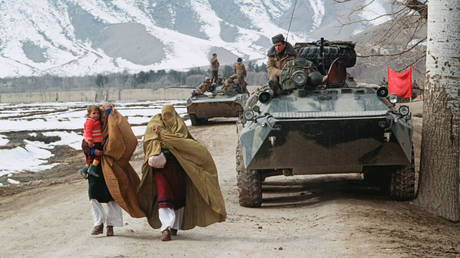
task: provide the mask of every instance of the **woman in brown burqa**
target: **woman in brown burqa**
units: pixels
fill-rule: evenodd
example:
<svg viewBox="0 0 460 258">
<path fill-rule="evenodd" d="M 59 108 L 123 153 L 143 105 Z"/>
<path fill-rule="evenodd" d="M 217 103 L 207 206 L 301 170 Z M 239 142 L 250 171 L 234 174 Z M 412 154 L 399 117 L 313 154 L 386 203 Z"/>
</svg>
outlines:
<svg viewBox="0 0 460 258">
<path fill-rule="evenodd" d="M 142 169 L 142 179 L 138 191 L 138 198 L 140 206 L 147 216 L 149 224 L 154 228 L 161 228 L 162 234 L 161 240 L 166 241 L 171 239 L 171 234 L 176 235 L 178 229 L 188 230 L 198 226 L 204 227 L 216 222 L 223 222 L 226 218 L 226 212 L 223 197 L 219 186 L 216 166 L 208 150 L 191 136 L 184 122 L 176 112 L 172 105 L 164 105 L 161 113 L 154 116 L 148 124 L 144 137 L 144 163 Z"/>
<path fill-rule="evenodd" d="M 106 104 L 100 110 L 102 126 L 102 133 L 105 143 L 102 150 L 94 150 L 94 155 L 101 156 L 102 166 L 98 166 L 98 174 L 102 177 L 94 177 L 89 175 L 88 179 L 89 183 L 89 187 L 88 191 L 91 205 L 94 222 L 94 227 L 91 234 L 95 235 L 103 233 L 103 223 L 107 223 L 107 236 L 114 236 L 113 226 L 123 226 L 121 206 L 129 215 L 136 218 L 145 217 L 144 212 L 140 209 L 137 198 L 137 189 L 140 182 L 138 175 L 130 165 L 129 161 L 137 145 L 137 139 L 133 132 L 126 118 L 122 115 L 111 104 Z M 86 141 L 83 141 L 82 148 L 86 154 L 90 155 L 91 150 Z M 101 203 L 107 203 L 108 208 L 106 214 Z"/>
</svg>

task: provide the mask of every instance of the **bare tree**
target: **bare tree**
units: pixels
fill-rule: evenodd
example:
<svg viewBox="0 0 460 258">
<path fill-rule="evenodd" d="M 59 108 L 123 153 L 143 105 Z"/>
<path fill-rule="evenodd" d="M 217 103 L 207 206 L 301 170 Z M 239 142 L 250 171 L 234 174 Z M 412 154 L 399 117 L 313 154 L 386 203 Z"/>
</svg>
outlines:
<svg viewBox="0 0 460 258">
<path fill-rule="evenodd" d="M 366 11 L 376 0 L 361 1 L 355 0 L 333 0 L 339 3 L 355 4 L 355 8 L 351 11 L 349 16 L 340 20 L 343 26 L 356 23 L 368 23 L 377 21 L 385 18 L 389 20 L 381 31 L 371 42 L 366 42 L 360 50 L 358 56 L 359 58 L 388 57 L 401 56 L 405 58 L 404 64 L 395 71 L 401 71 L 407 68 L 425 60 L 425 53 L 423 45 L 426 43 L 425 30 L 427 11 L 426 1 L 412 0 L 393 0 L 390 12 L 379 14 L 372 17 L 362 18 L 358 13 Z M 387 52 L 388 48 L 393 50 Z M 419 72 L 424 74 L 424 71 Z"/>
<path fill-rule="evenodd" d="M 459 159 L 460 143 L 460 31 L 460 0 L 449 1 L 441 0 L 429 0 L 428 5 L 428 14 L 426 74 L 426 82 L 424 95 L 422 141 L 420 181 L 420 188 L 417 203 L 438 215 L 453 221 L 460 221 L 459 187 L 460 173 Z"/>
<path fill-rule="evenodd" d="M 373 51 L 359 55 L 366 58 L 403 56 L 409 54 L 413 55 L 413 62 L 407 64 L 406 67 L 425 60 L 426 64 L 426 80 L 424 98 L 422 136 L 420 179 L 419 192 L 416 203 L 434 213 L 453 221 L 460 220 L 460 127 L 460 0 L 449 1 L 439 0 L 420 1 L 416 0 L 394 0 L 392 13 L 382 14 L 368 20 L 349 20 L 343 24 L 369 21 L 388 16 L 392 18 L 377 43 L 383 44 L 406 35 L 406 42 L 396 51 L 382 53 L 371 47 L 366 48 Z M 424 25 L 428 27 L 426 37 L 422 37 L 414 42 L 415 35 Z M 425 42 L 427 43 L 426 52 L 414 51 L 417 47 Z M 370 0 L 360 6 L 354 12 L 360 11 L 375 0 Z M 355 0 L 334 0 L 340 3 L 350 2 Z"/>
</svg>

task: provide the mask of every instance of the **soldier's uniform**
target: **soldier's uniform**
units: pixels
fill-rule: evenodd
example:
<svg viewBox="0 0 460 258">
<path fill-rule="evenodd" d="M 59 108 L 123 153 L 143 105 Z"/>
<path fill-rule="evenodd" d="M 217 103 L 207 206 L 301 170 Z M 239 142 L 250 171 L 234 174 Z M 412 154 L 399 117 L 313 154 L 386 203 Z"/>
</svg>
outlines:
<svg viewBox="0 0 460 258">
<path fill-rule="evenodd" d="M 196 87 L 195 92 L 199 94 L 203 94 L 207 91 L 208 91 L 211 84 L 209 80 L 207 80 L 203 82 L 198 86 Z"/>
<path fill-rule="evenodd" d="M 275 47 L 270 48 L 267 54 L 268 58 L 267 64 L 267 68 L 269 76 L 269 81 L 273 80 L 278 81 L 278 79 L 282 69 L 287 62 L 296 58 L 296 52 L 290 43 L 286 42 L 286 46 L 282 53 L 276 53 Z M 282 33 L 272 37 L 273 44 L 280 42 L 285 42 Z"/>
<path fill-rule="evenodd" d="M 213 56 L 210 61 L 211 67 L 211 83 L 218 83 L 218 75 L 219 65 L 220 65 L 218 61 L 217 56 Z"/>
<path fill-rule="evenodd" d="M 242 86 L 240 80 L 239 82 L 239 77 L 237 74 L 233 74 L 233 75 L 227 78 L 224 82 L 222 87 L 222 91 L 226 94 L 235 94 L 239 93 L 244 92 L 245 88 L 245 87 Z"/>
<path fill-rule="evenodd" d="M 242 61 L 237 61 L 234 65 L 234 72 L 237 76 L 238 74 L 238 81 L 240 82 L 240 86 L 241 85 L 247 84 L 245 82 L 245 78 L 247 75 L 245 67 Z"/>
</svg>

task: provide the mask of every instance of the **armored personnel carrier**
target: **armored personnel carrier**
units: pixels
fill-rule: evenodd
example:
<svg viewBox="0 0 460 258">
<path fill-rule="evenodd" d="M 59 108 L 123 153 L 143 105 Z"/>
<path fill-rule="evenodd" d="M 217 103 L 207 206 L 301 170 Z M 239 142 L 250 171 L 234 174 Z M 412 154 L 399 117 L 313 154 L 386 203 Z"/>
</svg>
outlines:
<svg viewBox="0 0 460 258">
<path fill-rule="evenodd" d="M 317 42 L 296 44 L 298 58 L 287 63 L 281 73 L 279 83 L 282 94 L 276 97 L 268 85 L 250 96 L 247 101 L 241 119 L 237 122 L 238 142 L 236 153 L 237 184 L 239 191 L 239 202 L 241 206 L 258 207 L 262 205 L 262 182 L 266 177 L 278 175 L 294 175 L 348 173 L 364 173 L 364 179 L 371 183 L 377 183 L 387 191 L 394 200 L 409 200 L 415 197 L 414 183 L 415 179 L 411 115 L 407 106 L 396 107 L 397 97 L 393 95 L 388 96 L 387 88 L 352 86 L 352 81 L 347 78 L 346 68 L 355 65 L 356 58 L 352 42 L 330 42 L 321 40 Z"/>
<path fill-rule="evenodd" d="M 192 96 L 188 98 L 186 102 L 187 112 L 190 118 L 192 125 L 198 125 L 206 123 L 209 118 L 220 117 L 237 117 L 242 114 L 245 101 L 248 97 L 248 93 L 241 93 L 234 91 L 223 91 L 221 86 L 217 86 L 205 94 L 192 94 Z"/>
</svg>

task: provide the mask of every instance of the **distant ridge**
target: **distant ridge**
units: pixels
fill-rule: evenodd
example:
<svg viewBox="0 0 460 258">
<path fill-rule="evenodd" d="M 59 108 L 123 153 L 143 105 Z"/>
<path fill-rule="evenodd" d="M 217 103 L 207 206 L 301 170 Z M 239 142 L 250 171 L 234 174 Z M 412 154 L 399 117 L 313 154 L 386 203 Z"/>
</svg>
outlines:
<svg viewBox="0 0 460 258">
<path fill-rule="evenodd" d="M 134 1 L 136 5 L 129 5 L 124 1 L 94 0 L 20 0 L 10 1 L 0 0 L 0 78 L 22 76 L 40 76 L 46 74 L 62 76 L 74 76 L 121 72 L 138 72 L 144 70 L 173 69 L 177 70 L 207 65 L 210 53 L 217 52 L 222 64 L 232 64 L 238 56 L 246 60 L 265 60 L 266 49 L 271 45 L 270 36 L 279 33 L 286 33 L 295 0 L 186 0 L 182 1 L 166 0 L 154 0 Z M 322 36 L 331 39 L 342 39 L 375 24 L 355 24 L 339 29 L 338 17 L 346 17 L 352 8 L 351 4 L 339 5 L 329 0 L 298 0 L 289 37 L 289 42 L 317 40 Z M 375 0 L 367 12 L 355 13 L 364 17 L 369 16 L 369 10 L 383 12 L 390 7 L 391 0 Z"/>
</svg>

